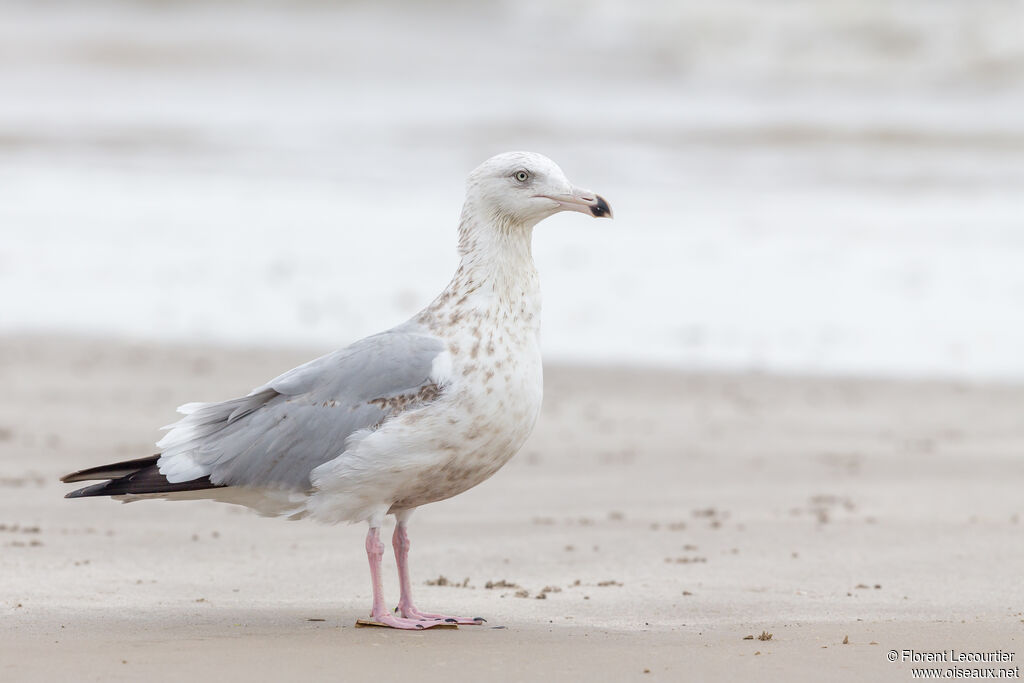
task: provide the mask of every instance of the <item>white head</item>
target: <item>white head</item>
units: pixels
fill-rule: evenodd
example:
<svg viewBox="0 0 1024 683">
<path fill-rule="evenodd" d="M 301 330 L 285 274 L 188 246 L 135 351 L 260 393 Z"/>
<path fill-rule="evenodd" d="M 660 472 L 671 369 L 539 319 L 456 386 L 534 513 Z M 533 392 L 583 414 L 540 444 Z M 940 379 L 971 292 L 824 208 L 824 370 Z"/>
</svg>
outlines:
<svg viewBox="0 0 1024 683">
<path fill-rule="evenodd" d="M 485 215 L 500 222 L 531 227 L 541 220 L 561 211 L 577 211 L 597 217 L 612 217 L 612 210 L 604 199 L 592 192 L 574 187 L 555 163 L 543 155 L 529 152 L 508 152 L 489 158 L 468 176 L 466 204 L 479 214 Z"/>
</svg>

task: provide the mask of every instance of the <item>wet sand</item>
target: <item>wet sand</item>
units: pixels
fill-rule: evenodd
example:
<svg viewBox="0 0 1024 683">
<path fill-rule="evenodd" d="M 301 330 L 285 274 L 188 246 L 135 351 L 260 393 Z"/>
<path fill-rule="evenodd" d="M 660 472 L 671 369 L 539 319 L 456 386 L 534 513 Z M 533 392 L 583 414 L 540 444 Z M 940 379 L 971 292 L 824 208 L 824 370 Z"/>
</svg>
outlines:
<svg viewBox="0 0 1024 683">
<path fill-rule="evenodd" d="M 412 525 L 414 581 L 421 607 L 489 618 L 485 626 L 415 634 L 353 626 L 368 609 L 370 592 L 361 525 L 332 527 L 260 518 L 241 509 L 209 503 L 144 502 L 126 506 L 104 499 L 65 501 L 58 476 L 79 467 L 148 454 L 178 403 L 231 397 L 318 353 L 137 345 L 85 339 L 9 337 L 0 344 L 0 613 L 0 680 L 165 680 L 182 678 L 350 680 L 375 673 L 443 681 L 459 675 L 497 680 L 595 680 L 911 680 L 911 663 L 887 661 L 888 650 L 1015 652 L 1013 662 L 938 666 L 1016 666 L 1024 651 L 1024 545 L 1020 517 L 1024 509 L 1024 387 L 943 382 L 812 378 L 577 367 L 548 367 L 544 411 L 535 433 L 521 454 L 494 478 L 460 497 L 420 509 Z M 385 586 L 394 602 L 398 592 L 389 551 Z"/>
</svg>

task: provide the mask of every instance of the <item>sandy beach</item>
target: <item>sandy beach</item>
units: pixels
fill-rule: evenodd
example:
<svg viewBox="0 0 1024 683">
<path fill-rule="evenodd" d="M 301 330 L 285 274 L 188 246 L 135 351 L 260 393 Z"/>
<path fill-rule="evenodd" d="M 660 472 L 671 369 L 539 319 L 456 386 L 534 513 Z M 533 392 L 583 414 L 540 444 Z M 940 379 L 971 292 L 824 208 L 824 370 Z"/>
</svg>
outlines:
<svg viewBox="0 0 1024 683">
<path fill-rule="evenodd" d="M 133 344 L 90 339 L 13 336 L 0 342 L 0 537 L 2 544 L 0 679 L 19 680 L 354 679 L 374 673 L 446 681 L 455 676 L 504 680 L 683 680 L 912 680 L 911 662 L 889 662 L 887 652 L 1001 651 L 1014 654 L 1010 662 L 938 664 L 945 667 L 1013 667 L 1024 653 L 1024 604 L 1021 482 L 1024 478 L 1024 387 L 956 382 L 813 378 L 578 367 L 547 367 L 545 408 L 535 434 L 521 453 L 498 475 L 462 496 L 421 509 L 413 523 L 413 575 L 422 606 L 487 617 L 486 626 L 412 634 L 353 626 L 371 600 L 361 525 L 331 527 L 261 518 L 239 508 L 203 502 L 119 504 L 108 499 L 64 500 L 59 475 L 83 466 L 148 454 L 178 403 L 234 396 L 323 350 L 250 350 Z M 385 557 L 387 591 L 398 600 L 391 549 Z"/>
<path fill-rule="evenodd" d="M 0 681 L 216 680 L 775 681 L 910 681 L 917 666 L 945 678 L 1013 671 L 1024 654 L 1024 246 L 1020 204 L 1024 191 L 1024 1 L 862 3 L 858 0 L 759 2 L 518 0 L 504 3 L 320 0 L 0 2 L 0 557 Z M 372 600 L 362 525 L 328 527 L 273 519 L 219 504 L 66 500 L 59 476 L 84 467 L 150 455 L 178 404 L 232 398 L 304 361 L 412 317 L 450 281 L 466 173 L 494 154 L 513 149 L 541 152 L 615 207 L 614 222 L 559 215 L 538 226 L 531 251 L 543 282 L 544 408 L 526 447 L 497 475 L 464 495 L 420 509 L 412 521 L 411 568 L 420 608 L 488 619 L 485 626 L 412 633 L 355 627 Z M 390 545 L 384 559 L 385 590 L 397 602 L 397 576 Z M 950 661 L 962 653 L 1002 653 L 993 661 Z"/>
</svg>

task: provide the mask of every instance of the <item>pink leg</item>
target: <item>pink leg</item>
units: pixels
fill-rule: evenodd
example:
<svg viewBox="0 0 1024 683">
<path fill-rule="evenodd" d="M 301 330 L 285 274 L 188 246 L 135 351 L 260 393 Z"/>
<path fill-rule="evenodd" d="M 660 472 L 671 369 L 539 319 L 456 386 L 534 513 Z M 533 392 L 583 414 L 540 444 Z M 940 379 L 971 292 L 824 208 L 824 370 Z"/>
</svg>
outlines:
<svg viewBox="0 0 1024 683">
<path fill-rule="evenodd" d="M 394 615 L 386 608 L 383 596 L 383 590 L 381 568 L 384 546 L 380 540 L 378 527 L 370 527 L 366 539 L 366 549 L 369 561 L 373 593 L 372 619 L 379 624 L 400 629 L 423 629 L 435 624 L 424 623 L 415 619 L 401 618 Z"/>
<path fill-rule="evenodd" d="M 393 544 L 398 568 L 400 584 L 400 601 L 397 609 L 405 618 L 439 622 L 472 625 L 483 624 L 486 620 L 480 617 L 470 618 L 420 612 L 413 604 L 411 593 L 411 585 L 408 568 L 408 553 L 410 546 L 406 525 L 403 521 L 399 520 L 396 526 L 393 537 Z"/>
</svg>

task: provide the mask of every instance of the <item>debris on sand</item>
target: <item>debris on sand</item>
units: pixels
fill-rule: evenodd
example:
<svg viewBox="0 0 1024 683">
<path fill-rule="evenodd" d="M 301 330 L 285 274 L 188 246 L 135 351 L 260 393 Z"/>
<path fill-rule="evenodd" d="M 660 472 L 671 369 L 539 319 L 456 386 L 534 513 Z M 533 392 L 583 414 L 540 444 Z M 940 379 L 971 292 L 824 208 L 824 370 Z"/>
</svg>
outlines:
<svg viewBox="0 0 1024 683">
<path fill-rule="evenodd" d="M 429 579 L 424 583 L 429 586 L 446 586 L 458 588 L 469 588 L 469 577 L 465 577 L 463 581 L 461 582 L 454 581 L 449 579 L 443 575 L 439 575 L 436 579 Z"/>
</svg>

